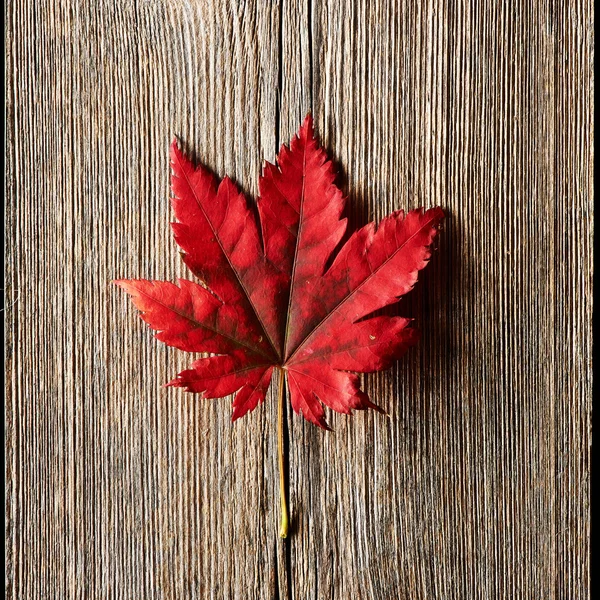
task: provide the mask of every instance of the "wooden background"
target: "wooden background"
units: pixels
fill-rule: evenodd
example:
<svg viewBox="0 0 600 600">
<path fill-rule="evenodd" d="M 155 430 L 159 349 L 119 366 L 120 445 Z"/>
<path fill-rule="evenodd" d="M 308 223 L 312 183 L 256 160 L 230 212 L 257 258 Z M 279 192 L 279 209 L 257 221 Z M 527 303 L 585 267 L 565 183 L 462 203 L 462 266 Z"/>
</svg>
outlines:
<svg viewBox="0 0 600 600">
<path fill-rule="evenodd" d="M 188 1 L 87 2 L 6 0 L 7 103 L 7 346 L 6 455 L 7 589 L 9 598 L 226 599 L 579 599 L 588 597 L 592 270 L 593 19 L 591 2 L 540 1 L 507 3 L 374 0 Z M 280 143 L 287 142 L 310 108 L 324 142 L 337 160 L 353 226 L 402 207 L 441 205 L 449 214 L 435 256 L 412 297 L 401 302 L 401 314 L 416 316 L 424 341 L 391 371 L 366 378 L 365 386 L 391 415 L 330 416 L 335 432 L 329 435 L 296 418 L 289 418 L 289 470 L 293 534 L 286 543 L 277 537 L 279 513 L 276 450 L 276 407 L 273 399 L 232 427 L 229 400 L 205 401 L 161 386 L 189 362 L 185 354 L 156 343 L 112 278 L 124 277 L 175 278 L 186 274 L 170 232 L 168 145 L 175 133 L 220 175 L 231 174 L 249 194 L 255 194 L 262 158 L 273 160 Z"/>
</svg>

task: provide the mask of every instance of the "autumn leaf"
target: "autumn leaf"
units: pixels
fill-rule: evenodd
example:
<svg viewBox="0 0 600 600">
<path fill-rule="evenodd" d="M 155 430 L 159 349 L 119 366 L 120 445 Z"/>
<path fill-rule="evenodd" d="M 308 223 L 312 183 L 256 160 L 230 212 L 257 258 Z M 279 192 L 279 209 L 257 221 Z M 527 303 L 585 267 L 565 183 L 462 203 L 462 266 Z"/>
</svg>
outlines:
<svg viewBox="0 0 600 600">
<path fill-rule="evenodd" d="M 370 315 L 410 292 L 430 256 L 430 247 L 444 214 L 440 208 L 393 213 L 376 225 L 371 223 L 353 233 L 336 252 L 346 233 L 346 219 L 342 217 L 346 199 L 335 184 L 336 172 L 314 135 L 312 118 L 309 114 L 288 147 L 282 146 L 275 165 L 266 162 L 259 184 L 260 195 L 254 208 L 228 177 L 219 182 L 203 165 L 194 165 L 173 141 L 171 152 L 173 207 L 177 222 L 172 224 L 175 240 L 183 251 L 183 260 L 199 282 L 180 279 L 177 285 L 163 281 L 123 280 L 115 282 L 128 292 L 159 340 L 184 351 L 211 355 L 197 360 L 168 384 L 213 399 L 233 394 L 233 421 L 243 416 L 264 401 L 274 370 L 286 377 L 293 410 L 317 426 L 328 429 L 323 406 L 342 413 L 377 407 L 361 389 L 358 374 L 389 368 L 419 337 L 409 318 Z"/>
</svg>

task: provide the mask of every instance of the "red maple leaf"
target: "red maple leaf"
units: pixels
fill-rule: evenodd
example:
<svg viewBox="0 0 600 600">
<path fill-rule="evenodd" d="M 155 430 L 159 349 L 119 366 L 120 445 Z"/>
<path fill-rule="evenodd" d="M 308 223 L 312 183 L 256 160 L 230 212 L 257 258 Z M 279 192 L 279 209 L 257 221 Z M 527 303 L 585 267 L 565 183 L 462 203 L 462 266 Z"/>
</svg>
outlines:
<svg viewBox="0 0 600 600">
<path fill-rule="evenodd" d="M 368 317 L 373 312 L 396 301 L 411 290 L 430 255 L 429 249 L 443 215 L 442 209 L 396 211 L 381 221 L 377 228 L 372 222 L 354 233 L 331 259 L 346 230 L 346 219 L 341 217 L 346 201 L 335 182 L 333 166 L 314 136 L 312 117 L 308 115 L 289 147 L 282 146 L 275 165 L 267 162 L 259 182 L 258 216 L 228 176 L 220 182 L 202 165 L 196 166 L 172 143 L 171 151 L 173 206 L 177 222 L 171 225 L 187 266 L 204 285 L 180 278 L 179 285 L 161 281 L 123 280 L 115 282 L 130 294 L 142 317 L 157 332 L 156 339 L 184 351 L 214 354 L 195 362 L 168 384 L 213 399 L 237 393 L 233 402 L 233 421 L 243 416 L 264 400 L 275 367 L 285 370 L 293 409 L 314 424 L 327 429 L 322 404 L 347 415 L 353 409 L 377 408 L 360 389 L 357 372 L 372 372 L 387 368 L 418 340 L 417 330 L 410 326 L 410 319 L 386 316 Z"/>
<path fill-rule="evenodd" d="M 228 177 L 219 182 L 203 165 L 195 166 L 173 142 L 171 151 L 173 206 L 177 222 L 171 225 L 187 266 L 201 283 L 180 279 L 178 285 L 162 281 L 122 280 L 115 282 L 126 290 L 160 341 L 185 351 L 212 354 L 196 361 L 167 385 L 184 388 L 205 398 L 217 398 L 236 393 L 233 403 L 233 421 L 243 416 L 264 400 L 274 369 L 286 374 L 292 408 L 313 424 L 328 429 L 322 404 L 340 413 L 351 413 L 352 409 L 378 408 L 360 388 L 359 374 L 387 368 L 419 339 L 408 318 L 370 315 L 410 291 L 431 255 L 429 248 L 443 216 L 442 209 L 396 211 L 376 225 L 371 223 L 358 230 L 335 252 L 346 231 L 346 218 L 341 218 L 346 200 L 335 183 L 335 170 L 314 135 L 312 118 L 309 114 L 289 147 L 282 146 L 275 165 L 267 163 L 259 182 L 258 214 Z"/>
</svg>

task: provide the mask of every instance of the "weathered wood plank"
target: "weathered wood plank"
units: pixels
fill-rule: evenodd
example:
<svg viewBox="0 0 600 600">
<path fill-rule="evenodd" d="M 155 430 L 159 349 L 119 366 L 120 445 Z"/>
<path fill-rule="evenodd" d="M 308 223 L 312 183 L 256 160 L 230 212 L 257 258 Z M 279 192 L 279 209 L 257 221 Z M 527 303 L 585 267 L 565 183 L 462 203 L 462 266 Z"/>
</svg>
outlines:
<svg viewBox="0 0 600 600">
<path fill-rule="evenodd" d="M 109 281 L 122 276 L 173 279 L 187 274 L 170 233 L 168 145 L 176 133 L 218 173 L 230 173 L 254 194 L 262 157 L 275 158 L 279 15 L 277 5 L 210 3 L 16 3 L 9 4 L 9 94 L 11 138 L 9 194 L 10 251 L 13 340 L 9 417 L 9 541 L 11 560 L 7 576 L 9 596 L 21 598 L 63 597 L 166 598 L 272 597 L 275 593 L 276 463 L 271 424 L 276 416 L 272 403 L 232 428 L 228 402 L 206 403 L 161 387 L 188 359 L 153 342 L 127 300 Z"/>
<path fill-rule="evenodd" d="M 334 419 L 336 434 L 325 437 L 295 419 L 291 424 L 292 488 L 299 533 L 292 550 L 294 597 L 343 598 L 584 598 L 587 591 L 587 484 L 591 342 L 591 37 L 589 5 L 554 6 L 534 1 L 491 10 L 484 3 L 473 6 L 384 2 L 320 3 L 313 21 L 313 107 L 322 132 L 342 163 L 358 224 L 398 208 L 441 204 L 449 214 L 439 250 L 416 295 L 400 312 L 415 315 L 424 332 L 422 344 L 390 373 L 368 378 L 367 386 L 390 413 L 390 420 L 376 414 Z"/>
<path fill-rule="evenodd" d="M 381 0 L 374 2 L 7 2 L 7 365 L 6 440 L 7 597 L 29 598 L 584 598 L 588 596 L 593 184 L 592 3 L 516 2 L 509 7 Z M 442 205 L 449 215 L 437 252 L 414 296 L 401 303 L 401 313 L 415 316 L 423 331 L 423 342 L 389 373 L 366 377 L 366 387 L 391 415 L 331 416 L 336 433 L 326 434 L 288 415 L 293 536 L 286 542 L 276 539 L 278 514 L 274 401 L 232 426 L 227 401 L 206 402 L 160 387 L 189 359 L 155 342 L 110 280 L 121 276 L 172 279 L 186 274 L 169 231 L 168 145 L 174 133 L 219 174 L 229 173 L 253 195 L 262 158 L 273 160 L 278 143 L 287 141 L 308 109 L 341 166 L 352 226 L 402 207 Z"/>
</svg>

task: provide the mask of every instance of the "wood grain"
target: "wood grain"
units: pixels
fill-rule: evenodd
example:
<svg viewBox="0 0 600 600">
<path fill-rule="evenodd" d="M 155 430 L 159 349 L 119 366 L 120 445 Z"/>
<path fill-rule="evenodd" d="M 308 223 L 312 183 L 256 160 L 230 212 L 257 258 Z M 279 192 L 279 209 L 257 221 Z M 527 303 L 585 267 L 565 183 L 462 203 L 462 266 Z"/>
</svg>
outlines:
<svg viewBox="0 0 600 600">
<path fill-rule="evenodd" d="M 375 1 L 187 2 L 62 2 L 10 0 L 6 3 L 7 113 L 6 304 L 7 348 L 6 450 L 7 598 L 136 598 L 576 599 L 589 597 L 589 459 L 590 455 L 593 171 L 593 18 L 591 2 L 456 3 Z M 289 414 L 289 478 L 293 534 L 287 542 L 277 539 L 278 506 L 274 392 L 265 405 L 232 427 L 228 400 L 206 402 L 161 386 L 189 361 L 182 353 L 156 343 L 111 279 L 122 277 L 174 278 L 186 274 L 169 231 L 168 146 L 174 134 L 220 175 L 231 174 L 249 194 L 255 194 L 262 158 L 272 160 L 308 110 L 338 163 L 353 226 L 403 207 L 442 205 L 449 215 L 434 258 L 414 293 L 400 304 L 400 313 L 416 317 L 423 342 L 390 372 L 366 377 L 365 386 L 390 414 L 331 415 L 335 432 L 327 435 Z"/>
</svg>

